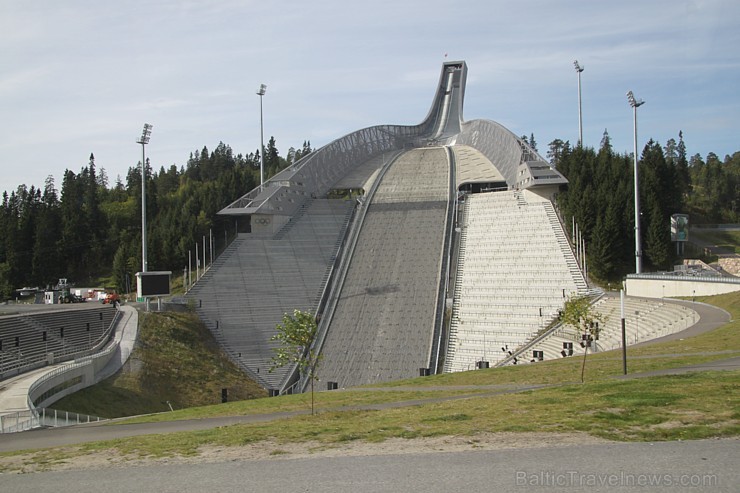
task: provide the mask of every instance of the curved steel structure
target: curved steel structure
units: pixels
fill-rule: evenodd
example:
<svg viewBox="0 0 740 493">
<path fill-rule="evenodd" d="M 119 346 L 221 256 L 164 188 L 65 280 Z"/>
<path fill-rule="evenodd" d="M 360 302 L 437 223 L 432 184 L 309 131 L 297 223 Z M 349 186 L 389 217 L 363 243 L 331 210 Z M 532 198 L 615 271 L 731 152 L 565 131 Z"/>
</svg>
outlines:
<svg viewBox="0 0 740 493">
<path fill-rule="evenodd" d="M 467 71 L 465 61 L 444 62 L 433 101 L 427 117 L 419 124 L 413 126 L 391 125 L 377 125 L 353 132 L 329 143 L 274 176 L 261 187 L 257 188 L 225 207 L 219 214 L 228 215 L 261 214 L 291 216 L 306 197 L 325 195 L 335 183 L 357 166 L 383 153 L 432 145 L 468 145 L 481 151 L 506 179 L 508 187 L 528 188 L 537 185 L 556 185 L 568 182 L 539 155 L 503 126 L 490 120 L 473 120 L 467 123 L 463 119 L 463 108 Z M 547 173 L 541 173 L 542 169 L 531 171 L 532 163 L 547 167 Z"/>
</svg>

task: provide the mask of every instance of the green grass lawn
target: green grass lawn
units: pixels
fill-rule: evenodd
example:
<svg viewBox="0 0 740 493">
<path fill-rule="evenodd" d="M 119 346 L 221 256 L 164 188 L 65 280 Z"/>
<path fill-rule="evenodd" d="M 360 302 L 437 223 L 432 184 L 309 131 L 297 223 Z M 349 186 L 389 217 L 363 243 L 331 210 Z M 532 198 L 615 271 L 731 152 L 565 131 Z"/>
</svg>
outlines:
<svg viewBox="0 0 740 493">
<path fill-rule="evenodd" d="M 691 229 L 691 236 L 695 237 L 720 247 L 726 248 L 736 253 L 740 253 L 740 231 L 727 231 L 703 229 Z"/>
<path fill-rule="evenodd" d="M 232 426 L 189 433 L 175 433 L 163 436 L 146 436 L 82 447 L 87 450 L 115 447 L 123 454 L 164 456 L 197 454 L 198 447 L 206 445 L 237 446 L 270 439 L 283 446 L 293 442 L 312 441 L 327 445 L 357 440 L 376 442 L 391 438 L 411 438 L 456 435 L 474 436 L 486 432 L 584 432 L 592 435 L 615 440 L 671 440 L 740 435 L 740 402 L 738 384 L 740 372 L 730 372 L 711 372 L 643 379 L 576 384 L 500 396 L 473 398 L 374 411 L 337 411 L 296 417 L 266 423 Z"/>
<path fill-rule="evenodd" d="M 109 418 L 167 411 L 170 405 L 177 409 L 221 403 L 221 388 L 227 388 L 230 400 L 238 400 L 265 397 L 267 393 L 254 382 L 248 379 L 220 350 L 208 330 L 193 313 L 159 313 L 140 314 L 139 331 L 136 347 L 129 361 L 122 371 L 99 384 L 77 392 L 56 402 L 52 407 L 59 410 L 72 410 L 84 414 Z"/>
<path fill-rule="evenodd" d="M 382 387 L 317 393 L 315 397 L 318 414 L 310 416 L 310 396 L 306 394 L 249 400 L 213 406 L 207 406 L 139 418 L 151 421 L 269 413 L 302 410 L 304 414 L 253 424 L 241 424 L 198 431 L 143 436 L 55 449 L 28 454 L 23 457 L 27 464 L 50 463 L 109 449 L 127 457 L 193 456 L 204 446 L 229 447 L 269 441 L 283 451 L 289 451 L 292 443 L 310 443 L 320 447 L 333 447 L 351 441 L 377 442 L 392 438 L 410 438 L 445 436 L 469 436 L 473 440 L 482 433 L 525 432 L 585 433 L 593 436 L 622 441 L 651 441 L 740 436 L 740 371 L 704 372 L 634 379 L 615 379 L 622 371 L 621 352 L 611 351 L 588 356 L 585 383 L 580 383 L 580 358 L 569 358 L 528 365 L 439 375 L 389 383 Z M 733 321 L 715 331 L 683 340 L 660 343 L 629 350 L 629 373 L 682 366 L 740 355 L 740 292 L 701 299 L 731 312 Z M 368 410 L 360 406 L 412 401 L 429 400 L 396 407 Z M 544 388 L 511 393 L 502 391 L 527 385 L 548 385 Z M 3 468 L 3 457 L 15 454 L 0 454 L 0 472 Z M 448 400 L 430 401 L 441 396 Z"/>
</svg>

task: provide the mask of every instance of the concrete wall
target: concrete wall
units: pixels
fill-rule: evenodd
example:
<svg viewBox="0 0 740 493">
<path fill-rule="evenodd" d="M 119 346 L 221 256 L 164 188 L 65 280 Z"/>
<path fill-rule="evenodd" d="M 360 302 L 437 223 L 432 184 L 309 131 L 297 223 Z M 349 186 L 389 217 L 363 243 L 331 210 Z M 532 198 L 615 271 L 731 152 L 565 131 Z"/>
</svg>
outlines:
<svg viewBox="0 0 740 493">
<path fill-rule="evenodd" d="M 66 396 L 97 383 L 96 375 L 106 366 L 113 356 L 119 344 L 115 343 L 105 351 L 96 355 L 85 358 L 59 368 L 41 378 L 30 387 L 28 392 L 29 402 L 33 403 L 48 391 L 80 377 L 80 381 L 57 392 L 36 403 L 36 407 L 47 407 Z"/>
<path fill-rule="evenodd" d="M 700 278 L 667 276 L 663 278 L 656 276 L 652 278 L 639 278 L 628 276 L 626 283 L 626 292 L 629 296 L 646 297 L 650 298 L 707 296 L 740 291 L 740 279 L 726 278 L 718 278 L 710 280 Z"/>
<path fill-rule="evenodd" d="M 121 309 L 123 316 L 116 319 L 115 333 L 112 340 L 104 350 L 93 355 L 78 359 L 71 363 L 59 367 L 44 375 L 28 387 L 28 400 L 29 408 L 33 409 L 35 400 L 42 398 L 34 407 L 47 407 L 60 399 L 77 391 L 97 383 L 110 376 L 123 366 L 131 351 L 136 339 L 138 323 L 138 316 L 135 309 L 124 305 Z M 55 393 L 45 396 L 43 395 L 56 388 Z"/>
</svg>

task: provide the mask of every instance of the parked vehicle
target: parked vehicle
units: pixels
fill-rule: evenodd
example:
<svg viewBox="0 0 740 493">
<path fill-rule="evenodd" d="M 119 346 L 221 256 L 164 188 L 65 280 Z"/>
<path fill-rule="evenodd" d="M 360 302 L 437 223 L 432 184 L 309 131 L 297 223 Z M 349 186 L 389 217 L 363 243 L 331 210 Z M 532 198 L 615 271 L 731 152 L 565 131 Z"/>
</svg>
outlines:
<svg viewBox="0 0 740 493">
<path fill-rule="evenodd" d="M 120 298 L 118 294 L 114 292 L 110 292 L 112 293 L 107 293 L 105 297 L 102 301 L 103 304 L 114 304 L 120 302 Z"/>
<path fill-rule="evenodd" d="M 74 294 L 68 292 L 59 298 L 59 303 L 67 304 L 68 303 L 80 303 L 85 302 L 85 299 L 81 297 Z"/>
</svg>

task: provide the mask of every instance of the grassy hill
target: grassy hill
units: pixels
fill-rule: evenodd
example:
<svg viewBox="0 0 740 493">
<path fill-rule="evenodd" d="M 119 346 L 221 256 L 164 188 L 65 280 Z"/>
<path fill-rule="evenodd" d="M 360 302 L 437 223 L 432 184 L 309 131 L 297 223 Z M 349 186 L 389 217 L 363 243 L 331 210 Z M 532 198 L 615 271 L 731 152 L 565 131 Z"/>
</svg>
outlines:
<svg viewBox="0 0 740 493">
<path fill-rule="evenodd" d="M 740 370 L 714 371 L 623 379 L 620 351 L 610 351 L 589 355 L 585 383 L 580 383 L 580 358 L 566 358 L 538 363 L 431 376 L 367 387 L 318 393 L 316 399 L 317 415 L 310 415 L 310 396 L 303 394 L 240 401 L 178 410 L 119 421 L 115 424 L 200 419 L 222 416 L 261 415 L 274 416 L 261 422 L 219 426 L 208 429 L 132 437 L 47 450 L 0 453 L 0 471 L 51 469 L 74 458 L 103 454 L 123 460 L 164 457 L 193 457 L 215 450 L 259 444 L 272 455 L 289 454 L 298 449 L 321 450 L 341 447 L 350 443 L 373 443 L 387 440 L 439 437 L 465 437 L 474 449 L 477 442 L 497 433 L 586 436 L 622 441 L 683 440 L 713 437 L 740 437 Z M 629 374 L 702 363 L 740 356 L 740 292 L 698 299 L 726 309 L 733 319 L 721 328 L 693 337 L 629 349 Z M 161 347 L 188 346 L 183 342 L 164 341 Z M 297 410 L 297 416 L 272 415 Z M 160 376 L 173 372 L 160 368 Z M 152 389 L 166 386 L 152 383 Z M 180 318 L 169 314 L 163 318 Z"/>
<path fill-rule="evenodd" d="M 180 409 L 221 403 L 221 388 L 227 388 L 230 401 L 249 399 L 266 396 L 266 392 L 241 372 L 220 349 L 207 329 L 194 313 L 140 313 L 138 340 L 131 358 L 119 373 L 95 386 L 80 391 L 58 401 L 53 408 L 108 418 L 169 411 L 168 400 L 173 409 Z"/>
</svg>

